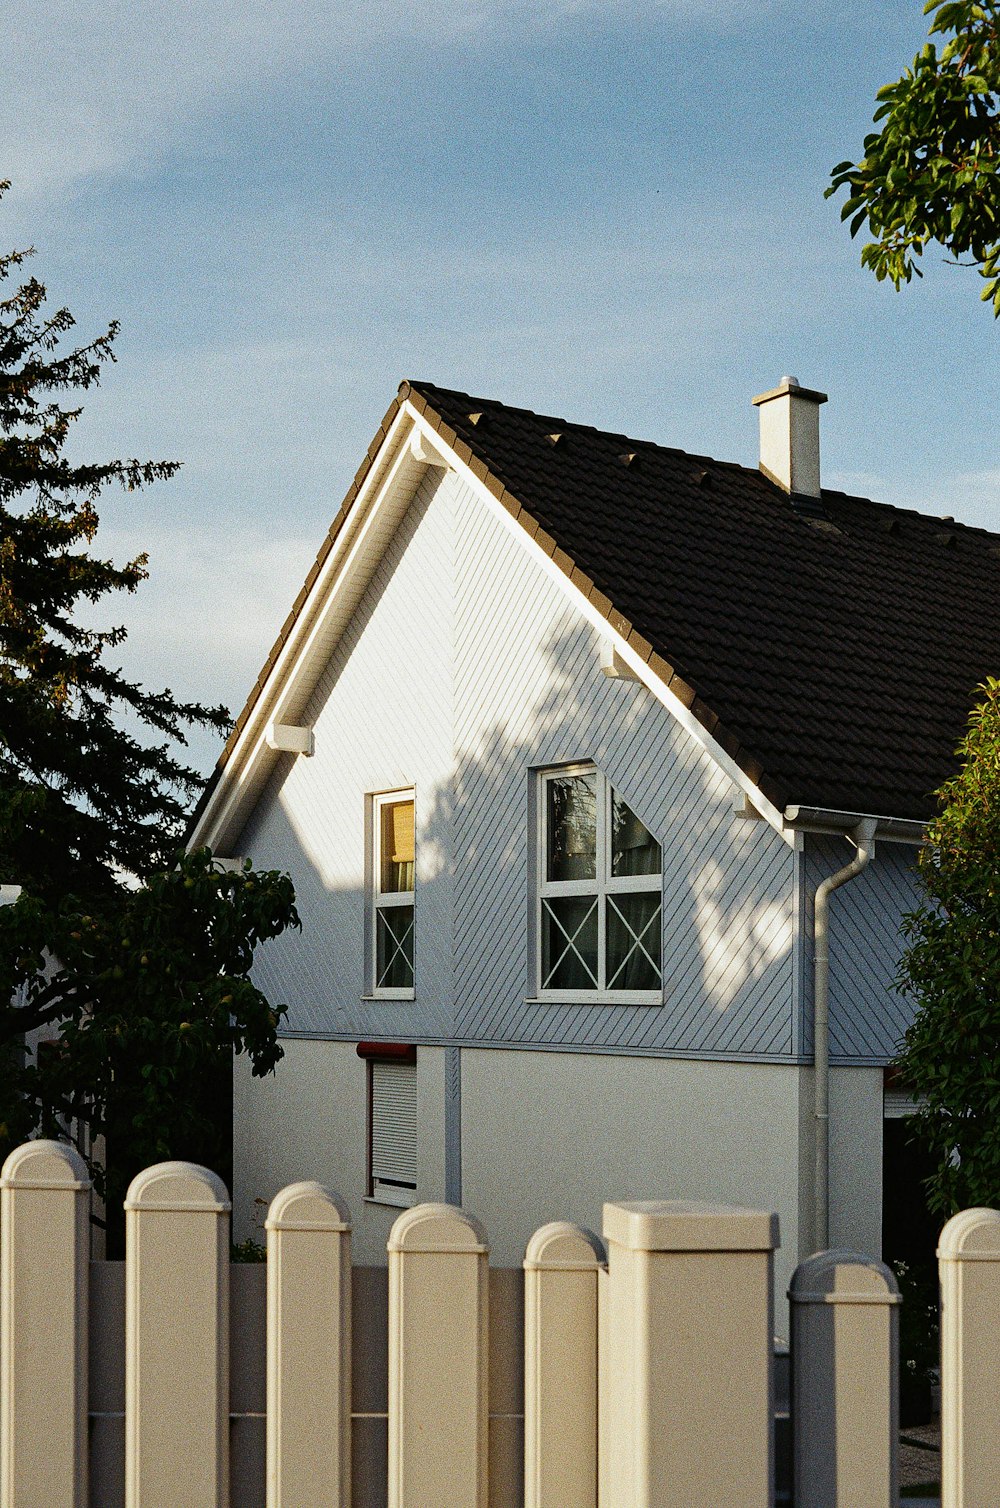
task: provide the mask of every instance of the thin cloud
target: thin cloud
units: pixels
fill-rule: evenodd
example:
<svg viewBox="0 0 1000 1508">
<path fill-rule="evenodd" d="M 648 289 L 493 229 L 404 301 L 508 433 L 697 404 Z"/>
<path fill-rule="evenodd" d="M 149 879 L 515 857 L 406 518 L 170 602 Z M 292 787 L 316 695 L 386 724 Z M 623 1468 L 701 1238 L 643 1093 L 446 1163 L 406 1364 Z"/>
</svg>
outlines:
<svg viewBox="0 0 1000 1508">
<path fill-rule="evenodd" d="M 688 25 L 730 29 L 762 9 L 746 0 L 423 0 L 354 0 L 297 0 L 181 5 L 172 0 L 137 5 L 131 0 L 104 0 L 101 4 L 62 0 L 30 4 L 20 0 L 7 13 L 0 44 L 0 65 L 6 78 L 17 80 L 17 109 L 7 121 L 3 170 L 31 197 L 48 197 L 82 180 L 144 171 L 171 149 L 197 139 L 198 123 L 206 113 L 239 106 L 290 79 L 350 68 L 359 55 L 380 58 L 416 40 L 438 50 L 533 38 L 573 21 L 599 26 L 662 20 Z"/>
<path fill-rule="evenodd" d="M 78 616 L 102 627 L 123 622 L 129 637 L 107 657 L 153 691 L 168 685 L 179 698 L 226 704 L 234 714 L 240 709 L 314 557 L 319 539 L 280 526 L 270 529 L 245 529 L 236 540 L 230 531 L 214 525 L 193 528 L 190 524 L 143 531 L 142 547 L 149 553 L 149 578 L 131 597 L 107 598 Z M 137 541 L 130 530 L 101 527 L 95 549 L 102 555 L 122 561 L 136 551 Z M 213 734 L 192 734 L 192 754 L 207 769 L 218 753 L 219 739 Z"/>
</svg>

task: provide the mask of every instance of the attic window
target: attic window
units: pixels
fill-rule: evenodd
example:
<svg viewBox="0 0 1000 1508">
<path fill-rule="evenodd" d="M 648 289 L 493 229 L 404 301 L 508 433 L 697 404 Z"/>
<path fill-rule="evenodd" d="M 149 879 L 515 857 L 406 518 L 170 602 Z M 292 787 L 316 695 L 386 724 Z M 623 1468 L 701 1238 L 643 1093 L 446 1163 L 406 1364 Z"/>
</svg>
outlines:
<svg viewBox="0 0 1000 1508">
<path fill-rule="evenodd" d="M 585 765 L 544 772 L 540 778 L 540 826 L 538 902 L 538 985 L 541 998 L 657 1003 L 662 999 L 661 942 L 662 861 L 660 843 L 599 770 Z"/>
</svg>

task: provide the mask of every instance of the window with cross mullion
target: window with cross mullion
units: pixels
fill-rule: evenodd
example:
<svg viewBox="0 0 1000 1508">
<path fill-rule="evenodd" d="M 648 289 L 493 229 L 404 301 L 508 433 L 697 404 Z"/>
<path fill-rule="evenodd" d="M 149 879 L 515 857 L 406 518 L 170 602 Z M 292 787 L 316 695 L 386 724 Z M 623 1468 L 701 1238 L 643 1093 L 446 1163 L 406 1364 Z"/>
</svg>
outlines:
<svg viewBox="0 0 1000 1508">
<path fill-rule="evenodd" d="M 661 934 L 662 859 L 659 843 L 599 770 L 591 766 L 573 766 L 541 774 L 538 910 L 539 990 L 541 997 L 652 1003 L 662 999 Z"/>
<path fill-rule="evenodd" d="M 412 998 L 414 985 L 414 877 L 415 857 L 414 834 L 414 797 L 412 792 L 393 792 L 374 797 L 373 892 L 373 993 L 380 998 Z"/>
</svg>

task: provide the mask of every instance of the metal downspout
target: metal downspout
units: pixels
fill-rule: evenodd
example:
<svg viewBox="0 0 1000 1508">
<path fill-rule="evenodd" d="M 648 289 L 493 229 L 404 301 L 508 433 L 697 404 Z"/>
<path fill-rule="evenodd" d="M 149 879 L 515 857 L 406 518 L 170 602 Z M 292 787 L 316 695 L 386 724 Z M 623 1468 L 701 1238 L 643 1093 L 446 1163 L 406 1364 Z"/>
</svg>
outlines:
<svg viewBox="0 0 1000 1508">
<path fill-rule="evenodd" d="M 821 882 L 815 893 L 814 916 L 814 1005 L 815 1183 L 814 1187 L 815 1213 L 814 1247 L 818 1252 L 829 1247 L 829 896 L 837 889 L 857 877 L 867 866 L 874 852 L 875 819 L 864 819 L 849 835 L 857 846 L 857 854 L 851 862 Z"/>
</svg>

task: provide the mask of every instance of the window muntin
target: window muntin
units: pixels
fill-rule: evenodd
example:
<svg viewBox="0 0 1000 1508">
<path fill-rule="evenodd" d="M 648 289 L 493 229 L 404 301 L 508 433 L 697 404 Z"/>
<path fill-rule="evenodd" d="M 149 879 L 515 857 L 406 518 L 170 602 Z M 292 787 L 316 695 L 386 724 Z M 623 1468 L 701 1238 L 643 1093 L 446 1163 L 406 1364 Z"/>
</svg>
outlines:
<svg viewBox="0 0 1000 1508">
<path fill-rule="evenodd" d="M 412 998 L 414 986 L 414 889 L 415 885 L 414 794 L 409 791 L 389 793 L 373 797 L 372 930 L 372 949 L 373 993 L 380 998 Z"/>
<path fill-rule="evenodd" d="M 660 1001 L 662 994 L 661 930 L 662 858 L 659 843 L 601 772 L 590 766 L 545 772 L 541 777 L 538 931 L 539 995 L 644 1002 Z"/>
</svg>

